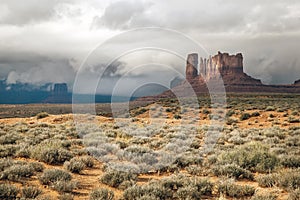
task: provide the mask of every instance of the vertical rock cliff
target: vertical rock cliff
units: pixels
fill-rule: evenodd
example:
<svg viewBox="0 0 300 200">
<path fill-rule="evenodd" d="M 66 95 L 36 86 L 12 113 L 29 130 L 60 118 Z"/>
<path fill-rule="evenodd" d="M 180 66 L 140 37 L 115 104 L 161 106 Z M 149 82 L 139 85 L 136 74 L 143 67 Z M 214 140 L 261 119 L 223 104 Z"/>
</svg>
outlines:
<svg viewBox="0 0 300 200">
<path fill-rule="evenodd" d="M 193 54 L 189 54 L 187 58 L 186 75 L 186 79 L 189 81 L 193 80 L 194 78 L 198 76 L 198 72 L 197 68 L 198 64 L 198 54 L 196 53 L 191 53 Z"/>
</svg>

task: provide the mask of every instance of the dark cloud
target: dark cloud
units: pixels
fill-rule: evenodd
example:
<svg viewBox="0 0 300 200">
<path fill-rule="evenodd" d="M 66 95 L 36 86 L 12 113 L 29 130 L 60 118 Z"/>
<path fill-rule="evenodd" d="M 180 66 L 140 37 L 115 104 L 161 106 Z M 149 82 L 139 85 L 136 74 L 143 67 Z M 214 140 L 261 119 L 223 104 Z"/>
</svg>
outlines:
<svg viewBox="0 0 300 200">
<path fill-rule="evenodd" d="M 5 55 L 0 56 L 0 67 L 8 67 L 6 79 L 7 84 L 23 83 L 27 83 L 41 85 L 47 83 L 54 82 L 66 82 L 70 84 L 74 81 L 75 75 L 75 71 L 72 65 L 68 59 L 51 58 L 38 55 L 31 54 L 25 53 L 16 53 L 9 56 L 9 55 L 3 56 Z"/>
<path fill-rule="evenodd" d="M 244 68 L 249 75 L 260 78 L 266 83 L 291 83 L 295 80 L 300 78 L 299 56 L 300 28 L 300 2 L 295 0 L 280 1 L 262 0 L 245 1 L 235 0 L 222 1 L 218 0 L 209 1 L 205 0 L 168 0 L 164 1 L 144 0 L 105 0 L 101 1 L 93 0 L 87 2 L 82 0 L 26 0 L 26 3 L 22 3 L 18 0 L 2 0 L 0 7 L 0 79 L 7 79 L 11 83 L 18 81 L 39 84 L 46 82 L 67 82 L 71 84 L 81 63 L 91 50 L 103 42 L 122 31 L 139 27 L 155 26 L 173 29 L 189 36 L 204 46 L 211 55 L 220 51 L 232 53 L 242 52 L 244 56 Z M 147 55 L 131 52 L 132 56 L 125 59 L 121 58 L 112 64 L 105 73 L 105 86 L 110 87 L 110 80 L 126 75 L 128 87 L 140 82 L 138 79 L 144 80 L 152 77 L 164 79 L 166 70 L 160 72 L 160 67 L 146 68 L 139 70 L 128 71 L 139 64 L 152 62 L 153 58 L 183 73 L 185 69 L 184 63 L 164 54 L 154 53 Z M 140 41 L 146 41 L 142 44 L 149 46 L 163 44 L 166 50 L 176 46 L 180 49 L 179 54 L 184 57 L 186 53 L 195 51 L 195 49 L 176 40 L 172 40 L 173 37 L 163 34 L 154 36 L 146 31 L 144 34 L 132 34 L 130 37 L 112 41 L 109 48 L 99 54 L 104 55 L 112 52 L 116 49 L 137 48 Z M 99 78 L 95 75 L 97 68 L 87 73 L 86 82 L 93 78 Z M 125 91 L 126 87 L 123 83 L 121 91 Z M 97 57 L 97 62 L 101 63 L 101 57 Z"/>
</svg>

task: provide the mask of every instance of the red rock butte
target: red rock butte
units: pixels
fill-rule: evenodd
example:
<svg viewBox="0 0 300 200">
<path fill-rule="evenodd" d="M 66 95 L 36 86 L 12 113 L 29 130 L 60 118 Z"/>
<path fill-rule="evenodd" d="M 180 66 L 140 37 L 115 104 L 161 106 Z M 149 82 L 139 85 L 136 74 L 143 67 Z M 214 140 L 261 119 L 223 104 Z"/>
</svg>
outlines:
<svg viewBox="0 0 300 200">
<path fill-rule="evenodd" d="M 159 95 L 155 96 L 155 98 L 166 98 L 177 96 L 186 96 L 197 95 L 205 93 L 223 92 L 232 93 L 300 93 L 300 80 L 294 82 L 294 84 L 284 85 L 267 85 L 262 83 L 261 80 L 253 78 L 245 73 L 243 67 L 243 56 L 240 52 L 235 55 L 230 55 L 227 53 L 218 52 L 218 54 L 213 56 L 209 56 L 209 58 L 199 58 L 197 53 L 192 53 L 187 55 L 186 66 L 186 79 L 170 90 L 166 91 Z M 145 97 L 145 99 L 150 98 L 151 100 L 151 97 Z"/>
</svg>

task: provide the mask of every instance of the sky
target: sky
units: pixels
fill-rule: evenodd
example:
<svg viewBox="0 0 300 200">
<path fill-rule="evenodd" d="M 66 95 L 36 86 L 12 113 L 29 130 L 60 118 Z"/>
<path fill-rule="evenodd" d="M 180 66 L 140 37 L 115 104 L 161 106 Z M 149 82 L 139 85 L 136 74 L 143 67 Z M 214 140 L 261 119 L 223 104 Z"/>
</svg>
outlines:
<svg viewBox="0 0 300 200">
<path fill-rule="evenodd" d="M 99 78 L 95 66 L 103 70 L 107 64 L 104 57 L 111 53 L 118 58 L 110 66 L 103 75 L 101 82 L 102 86 L 106 88 L 117 83 L 117 78 L 121 77 L 127 82 L 119 83 L 120 88 L 115 90 L 121 92 L 131 85 L 142 84 L 144 79 L 146 83 L 156 82 L 167 84 L 173 78 L 179 74 L 184 74 L 185 68 L 184 54 L 197 50 L 189 45 L 184 45 L 185 39 L 179 38 L 184 35 L 196 42 L 209 54 L 213 55 L 220 51 L 235 54 L 239 52 L 243 53 L 244 59 L 244 70 L 247 74 L 260 79 L 267 84 L 289 84 L 300 78 L 300 60 L 299 56 L 300 32 L 300 2 L 296 0 L 254 0 L 250 1 L 236 0 L 223 1 L 219 0 L 166 0 L 162 1 L 156 0 L 28 0 L 24 3 L 19 0 L 1 0 L 0 11 L 0 79 L 6 80 L 7 84 L 13 84 L 19 82 L 40 85 L 50 82 L 67 82 L 71 88 L 81 70 L 94 54 L 99 56 L 97 65 L 83 70 L 87 71 L 81 90 L 85 89 L 92 78 Z M 140 50 L 129 53 L 130 47 L 137 47 L 151 46 L 151 41 L 167 50 L 176 47 L 180 53 L 179 57 L 167 51 L 149 50 Z M 160 36 L 146 30 L 141 34 L 132 34 L 130 30 L 144 27 L 157 27 L 162 29 Z M 128 51 L 126 55 L 116 55 L 119 49 L 123 49 L 124 45 Z M 100 49 L 103 43 L 107 45 L 107 49 Z M 148 63 L 163 63 L 162 65 Z M 170 34 L 165 30 L 171 30 Z"/>
</svg>

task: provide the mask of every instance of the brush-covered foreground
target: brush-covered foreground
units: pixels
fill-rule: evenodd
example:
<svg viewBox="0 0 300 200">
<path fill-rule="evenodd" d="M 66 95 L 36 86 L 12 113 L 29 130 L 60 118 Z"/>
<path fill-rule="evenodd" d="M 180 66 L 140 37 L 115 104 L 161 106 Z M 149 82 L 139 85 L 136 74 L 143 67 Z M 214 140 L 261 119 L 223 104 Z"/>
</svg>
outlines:
<svg viewBox="0 0 300 200">
<path fill-rule="evenodd" d="M 212 117 L 209 99 L 207 97 L 199 98 L 199 106 L 192 105 L 187 109 L 182 110 L 175 99 L 167 99 L 142 107 L 138 107 L 131 110 L 129 119 L 120 119 L 116 124 L 114 119 L 101 116 L 96 116 L 96 124 L 75 124 L 72 115 L 50 115 L 46 113 L 40 113 L 34 117 L 25 118 L 0 119 L 0 199 L 104 199 L 144 200 L 163 199 L 242 199 L 263 200 L 284 199 L 295 200 L 300 198 L 300 109 L 299 96 L 245 96 L 241 95 L 228 98 L 225 113 L 220 111 L 220 115 L 225 114 L 224 126 L 219 130 L 221 134 L 216 140 L 216 144 L 212 150 L 204 153 L 202 148 Z M 186 125 L 179 126 L 186 115 L 191 119 Z M 153 122 L 166 118 L 160 126 Z M 156 119 L 148 119 L 151 112 L 151 117 Z M 158 109 L 162 112 L 153 112 Z"/>
</svg>

